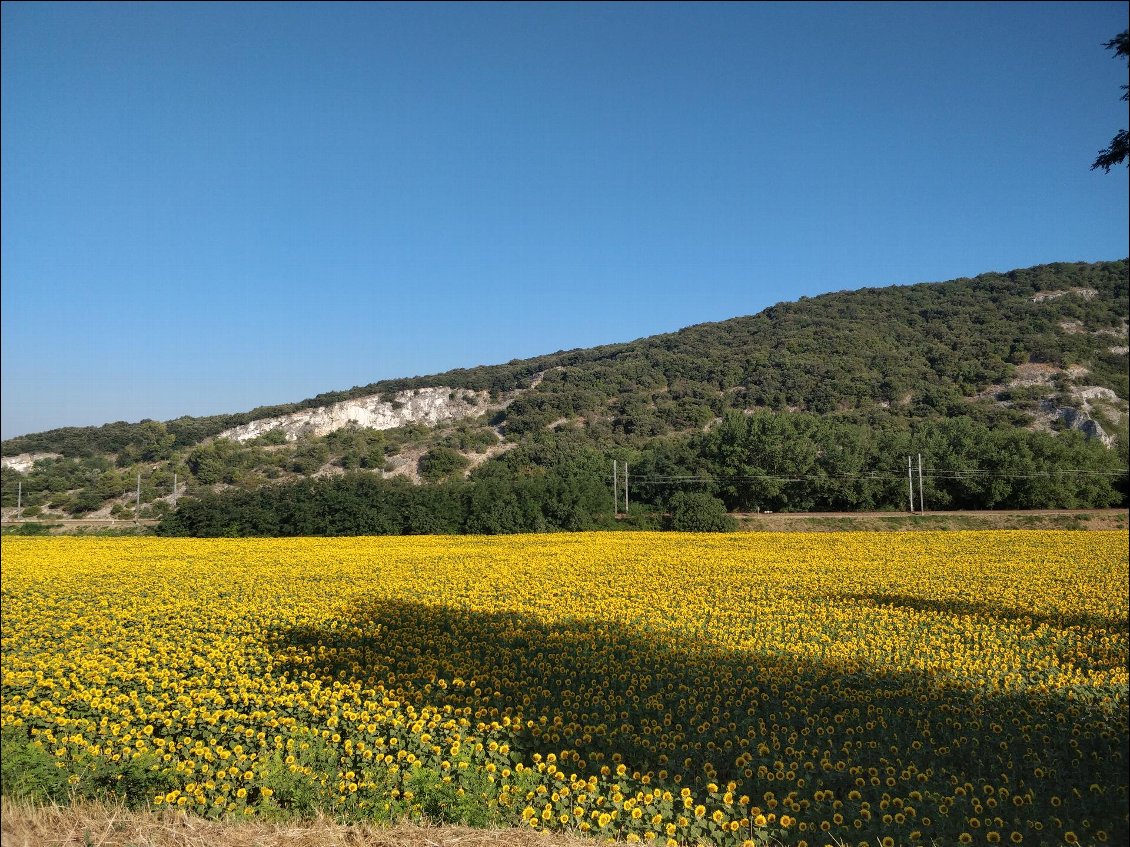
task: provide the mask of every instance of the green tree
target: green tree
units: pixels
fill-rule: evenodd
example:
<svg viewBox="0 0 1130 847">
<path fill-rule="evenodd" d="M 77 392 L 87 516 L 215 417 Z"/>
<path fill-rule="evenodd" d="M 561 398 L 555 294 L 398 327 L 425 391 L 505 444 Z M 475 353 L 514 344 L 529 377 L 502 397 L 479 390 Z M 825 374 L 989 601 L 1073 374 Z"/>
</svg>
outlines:
<svg viewBox="0 0 1130 847">
<path fill-rule="evenodd" d="M 429 482 L 435 482 L 448 477 L 465 469 L 469 464 L 469 460 L 458 452 L 448 447 L 437 446 L 432 448 L 422 455 L 418 461 L 418 470 L 422 478 Z"/>
<path fill-rule="evenodd" d="M 290 461 L 290 470 L 305 475 L 313 474 L 323 466 L 329 457 L 329 450 L 323 441 L 310 441 L 299 445 Z"/>
<path fill-rule="evenodd" d="M 480 481 L 468 490 L 466 510 L 467 516 L 466 531 L 471 534 L 502 534 L 520 532 L 527 529 L 520 503 L 512 487 L 502 480 L 494 479 L 486 479 Z"/>
<path fill-rule="evenodd" d="M 1099 153 L 1091 168 L 1093 170 L 1101 168 L 1108 173 L 1113 166 L 1123 163 L 1130 152 L 1130 136 L 1126 129 L 1122 129 L 1114 137 L 1110 145 Z M 1130 58 L 1130 30 L 1125 30 L 1107 43 L 1104 47 L 1114 51 L 1115 58 Z M 1125 102 L 1130 100 L 1130 86 L 1122 85 L 1123 94 L 1121 100 Z"/>
<path fill-rule="evenodd" d="M 98 492 L 88 489 L 81 489 L 73 498 L 68 506 L 68 510 L 71 514 L 78 515 L 94 511 L 101 507 L 103 503 L 103 499 Z"/>
<path fill-rule="evenodd" d="M 210 485 L 222 482 L 232 484 L 238 481 L 243 471 L 252 463 L 253 454 L 234 441 L 226 439 L 217 439 L 211 444 L 199 447 L 192 451 L 186 459 L 186 467 L 200 484 Z"/>
<path fill-rule="evenodd" d="M 756 508 L 807 510 L 811 508 L 812 486 L 800 479 L 818 470 L 816 464 L 820 454 L 820 445 L 812 439 L 818 418 L 812 415 L 787 416 L 764 413 L 747 415 L 731 412 L 725 416 L 720 426 L 703 438 L 703 453 L 713 466 L 715 475 L 728 480 L 720 486 L 720 494 L 729 506 L 738 510 L 750 511 Z"/>
<path fill-rule="evenodd" d="M 670 523 L 671 529 L 682 532 L 729 532 L 737 529 L 737 520 L 727 513 L 724 502 L 704 492 L 679 492 L 670 501 L 671 518 Z"/>
</svg>

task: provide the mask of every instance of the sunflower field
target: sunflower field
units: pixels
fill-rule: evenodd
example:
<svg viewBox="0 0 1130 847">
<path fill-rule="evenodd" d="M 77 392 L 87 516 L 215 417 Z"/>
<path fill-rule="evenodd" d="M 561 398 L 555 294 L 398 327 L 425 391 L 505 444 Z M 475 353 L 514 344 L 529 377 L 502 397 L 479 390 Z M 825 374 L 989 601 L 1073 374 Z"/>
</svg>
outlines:
<svg viewBox="0 0 1130 847">
<path fill-rule="evenodd" d="M 305 816 L 321 810 L 341 820 L 421 819 L 570 831 L 629 842 L 818 845 L 1127 843 L 1128 836 L 1128 587 L 1127 532 L 1000 532 L 767 534 L 586 533 L 492 537 L 403 537 L 320 539 L 5 538 L 2 543 L 2 722 L 4 794 L 36 798 L 121 797 L 136 805 L 175 806 L 213 818 Z"/>
</svg>

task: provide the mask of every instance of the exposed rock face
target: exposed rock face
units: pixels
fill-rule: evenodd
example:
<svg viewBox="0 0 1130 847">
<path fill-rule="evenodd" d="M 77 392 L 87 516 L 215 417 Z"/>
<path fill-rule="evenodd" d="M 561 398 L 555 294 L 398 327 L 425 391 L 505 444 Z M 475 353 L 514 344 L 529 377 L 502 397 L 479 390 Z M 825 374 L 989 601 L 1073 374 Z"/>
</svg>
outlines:
<svg viewBox="0 0 1130 847">
<path fill-rule="evenodd" d="M 1051 385 L 1054 381 L 1055 377 L 1065 372 L 1056 366 L 1044 363 L 1026 363 L 1016 367 L 1016 374 L 1013 379 L 1009 381 L 1008 387 L 1013 389 L 1041 385 Z M 1001 386 L 992 386 L 988 391 L 995 394 L 1001 390 Z"/>
<path fill-rule="evenodd" d="M 33 467 L 36 462 L 45 459 L 59 458 L 61 454 L 53 453 L 24 453 L 13 456 L 4 457 L 0 458 L 0 463 L 4 468 L 14 470 L 19 473 L 24 474 L 28 473 Z"/>
<path fill-rule="evenodd" d="M 243 442 L 280 429 L 290 442 L 304 435 L 320 436 L 351 426 L 381 430 L 395 428 L 414 423 L 432 424 L 480 415 L 490 409 L 488 393 L 442 387 L 434 387 L 399 392 L 386 400 L 379 395 L 344 401 L 323 407 L 304 410 L 281 416 L 257 420 L 222 432 L 217 437 Z"/>
<path fill-rule="evenodd" d="M 1096 334 L 1103 335 L 1107 335 L 1125 340 L 1130 334 L 1130 323 L 1124 321 L 1120 327 L 1116 329 L 1107 328 L 1098 330 Z M 1124 344 L 1108 347 L 1110 353 L 1116 355 L 1126 355 L 1130 352 L 1130 348 Z"/>
<path fill-rule="evenodd" d="M 1073 288 L 1065 290 L 1036 292 L 1031 298 L 1032 301 L 1037 303 L 1049 300 L 1057 299 L 1070 294 L 1081 297 L 1082 299 L 1089 300 L 1095 297 L 1098 293 L 1095 289 L 1087 288 Z"/>
<path fill-rule="evenodd" d="M 1112 390 L 1105 387 L 1079 384 L 1090 372 L 1080 365 L 1072 365 L 1064 369 L 1046 363 L 1027 363 L 1017 367 L 1015 376 L 1006 386 L 994 385 L 980 393 L 977 397 L 994 399 L 1003 406 L 1012 406 L 1011 401 L 999 399 L 1005 389 L 1039 388 L 1044 390 L 1032 428 L 1049 432 L 1064 427 L 1082 432 L 1087 438 L 1098 440 L 1107 447 L 1115 446 L 1115 437 L 1106 432 L 1095 417 L 1095 413 L 1119 423 L 1130 414 L 1127 404 Z M 1058 380 L 1067 381 L 1062 394 L 1055 388 Z"/>
<path fill-rule="evenodd" d="M 1072 389 L 1073 395 L 1088 403 L 1094 400 L 1100 400 L 1116 404 L 1120 401 L 1115 392 L 1108 388 L 1096 386 L 1086 386 Z"/>
<path fill-rule="evenodd" d="M 1114 446 L 1115 438 L 1104 431 L 1097 421 L 1092 418 L 1087 412 L 1071 407 L 1058 407 L 1050 401 L 1041 401 L 1041 410 L 1053 421 L 1057 421 L 1065 427 L 1081 431 L 1089 439 L 1097 439 L 1108 448 Z"/>
<path fill-rule="evenodd" d="M 1126 406 L 1111 389 L 1098 386 L 1071 387 L 1070 392 L 1073 406 L 1058 406 L 1051 398 L 1041 401 L 1040 408 L 1045 417 L 1043 422 L 1047 427 L 1056 422 L 1065 427 L 1081 431 L 1088 438 L 1097 439 L 1107 447 L 1113 447 L 1116 439 L 1105 431 L 1092 415 L 1096 401 L 1102 410 L 1119 421 L 1127 415 Z"/>
</svg>

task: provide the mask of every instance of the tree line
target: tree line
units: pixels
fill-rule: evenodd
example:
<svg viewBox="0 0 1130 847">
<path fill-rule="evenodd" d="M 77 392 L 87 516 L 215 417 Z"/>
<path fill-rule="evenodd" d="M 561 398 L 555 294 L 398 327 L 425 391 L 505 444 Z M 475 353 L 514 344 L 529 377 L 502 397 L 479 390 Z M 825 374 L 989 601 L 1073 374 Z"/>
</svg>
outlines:
<svg viewBox="0 0 1130 847">
<path fill-rule="evenodd" d="M 627 522 L 614 519 L 610 456 L 587 445 L 580 435 L 544 433 L 468 476 L 419 485 L 358 470 L 335 477 L 185 498 L 159 525 L 161 534 L 197 536 L 287 536 L 385 534 L 489 534 L 610 529 L 619 526 L 705 530 L 733 528 L 726 511 L 845 511 L 904 510 L 907 504 L 906 456 L 922 452 L 926 458 L 924 493 L 930 509 L 1095 508 L 1128 505 L 1126 467 L 1108 450 L 1074 432 L 1052 433 L 990 428 L 967 419 L 926 421 L 899 429 L 873 430 L 863 424 L 831 416 L 731 413 L 713 430 L 693 436 L 661 440 L 640 451 L 619 454 L 630 466 L 631 513 Z"/>
</svg>

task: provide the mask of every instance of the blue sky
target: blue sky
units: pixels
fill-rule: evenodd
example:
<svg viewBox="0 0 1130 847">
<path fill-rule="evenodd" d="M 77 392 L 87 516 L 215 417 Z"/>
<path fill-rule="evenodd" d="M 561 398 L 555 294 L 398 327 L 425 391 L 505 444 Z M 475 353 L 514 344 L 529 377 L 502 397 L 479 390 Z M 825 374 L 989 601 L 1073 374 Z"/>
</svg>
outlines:
<svg viewBox="0 0 1130 847">
<path fill-rule="evenodd" d="M 1128 25 L 1126 3 L 688 4 L 67 4 L 4 2 L 2 15 L 2 436 L 62 426 L 240 411 L 376 381 L 631 339 L 758 311 L 774 303 L 833 290 L 946 279 L 1055 261 L 1120 259 L 1130 254 L 1127 171 L 1090 171 L 1093 158 L 1128 121 L 1120 95 L 1128 67 L 1101 46 Z"/>
</svg>

